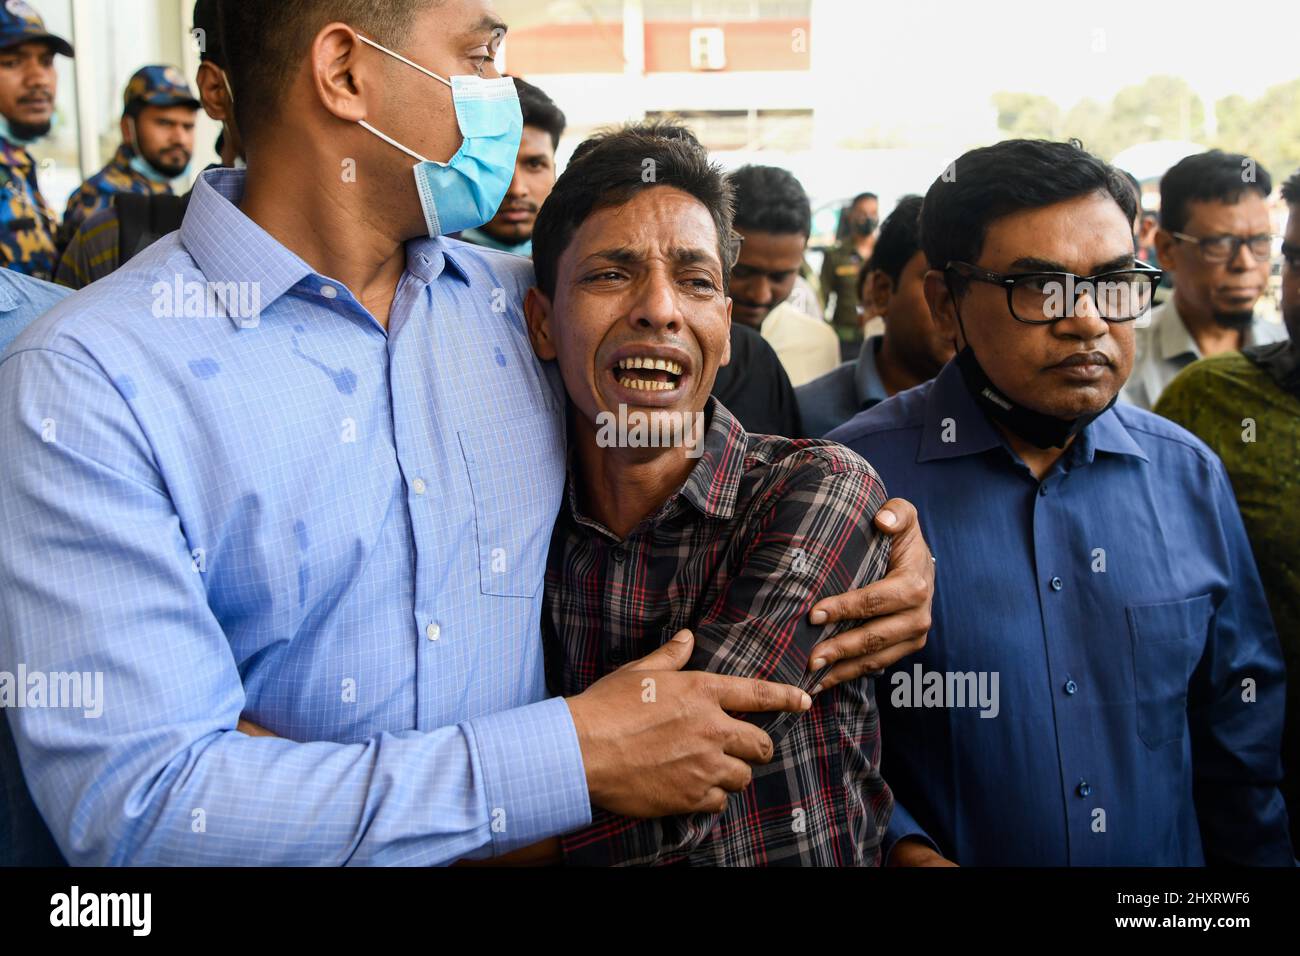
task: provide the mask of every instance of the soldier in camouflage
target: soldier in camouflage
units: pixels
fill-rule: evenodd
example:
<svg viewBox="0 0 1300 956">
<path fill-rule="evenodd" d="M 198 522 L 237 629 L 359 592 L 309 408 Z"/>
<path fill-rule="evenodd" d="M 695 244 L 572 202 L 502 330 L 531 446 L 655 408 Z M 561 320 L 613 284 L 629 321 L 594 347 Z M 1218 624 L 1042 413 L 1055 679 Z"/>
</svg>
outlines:
<svg viewBox="0 0 1300 956">
<path fill-rule="evenodd" d="M 111 161 L 90 179 L 70 198 L 58 240 L 59 250 L 64 249 L 85 219 L 110 205 L 114 194 L 124 192 L 146 195 L 173 194 L 172 182 L 186 173 L 193 155 L 196 114 L 200 105 L 185 79 L 175 67 L 156 65 L 142 68 L 133 75 L 126 88 L 121 126 L 123 141 Z"/>
<path fill-rule="evenodd" d="M 56 54 L 73 57 L 73 48 L 67 41 L 48 32 L 39 14 L 23 0 L 4 0 L 0 7 L 0 267 L 46 280 L 52 278 L 56 262 L 55 217 L 42 196 L 37 181 L 36 164 L 26 147 L 49 133 L 58 81 L 53 61 Z"/>
</svg>

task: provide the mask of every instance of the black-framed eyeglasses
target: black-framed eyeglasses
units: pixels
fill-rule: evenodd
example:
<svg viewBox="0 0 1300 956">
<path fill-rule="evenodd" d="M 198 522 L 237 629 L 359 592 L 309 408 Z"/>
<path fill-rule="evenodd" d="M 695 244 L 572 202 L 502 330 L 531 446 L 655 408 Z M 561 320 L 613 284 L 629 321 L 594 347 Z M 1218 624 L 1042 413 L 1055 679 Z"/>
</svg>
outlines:
<svg viewBox="0 0 1300 956">
<path fill-rule="evenodd" d="M 1101 319 L 1111 323 L 1135 321 L 1150 309 L 1155 291 L 1164 275 L 1163 271 L 1139 261 L 1131 268 L 1084 276 L 1061 272 L 1031 272 L 1004 274 L 987 271 L 965 262 L 953 261 L 944 270 L 967 279 L 1005 287 L 1009 311 L 1017 321 L 1031 325 L 1049 324 L 1077 315 L 1079 298 L 1087 293 Z"/>
<path fill-rule="evenodd" d="M 1204 237 L 1199 237 L 1180 232 L 1169 233 L 1177 240 L 1197 245 L 1200 255 L 1206 262 L 1215 263 L 1229 262 L 1234 259 L 1242 246 L 1247 246 L 1256 260 L 1263 261 L 1270 259 L 1274 237 L 1270 234 L 1259 234 L 1248 236 L 1240 236 L 1227 234 Z"/>
</svg>

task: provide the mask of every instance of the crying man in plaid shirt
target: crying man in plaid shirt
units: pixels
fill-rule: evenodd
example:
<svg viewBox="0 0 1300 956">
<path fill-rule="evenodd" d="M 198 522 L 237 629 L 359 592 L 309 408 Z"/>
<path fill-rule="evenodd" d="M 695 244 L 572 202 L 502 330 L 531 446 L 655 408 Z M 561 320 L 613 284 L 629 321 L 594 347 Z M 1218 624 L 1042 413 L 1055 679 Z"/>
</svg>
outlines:
<svg viewBox="0 0 1300 956">
<path fill-rule="evenodd" d="M 863 586 L 885 575 L 890 541 L 871 524 L 886 497 L 881 480 L 865 460 L 835 444 L 748 434 L 710 393 L 717 369 L 729 359 L 728 271 L 735 254 L 729 186 L 698 144 L 634 126 L 583 146 L 540 213 L 534 239 L 538 288 L 530 291 L 525 307 L 534 348 L 541 359 L 556 360 L 568 394 L 571 455 L 566 495 L 551 543 L 543 624 L 550 691 L 573 696 L 687 628 L 693 635 L 692 669 L 799 684 L 814 696 L 808 712 L 752 715 L 776 744 L 772 761 L 754 767 L 735 759 L 734 773 L 749 785 L 729 796 L 718 789 L 715 812 L 646 820 L 596 810 L 591 826 L 560 839 L 566 863 L 584 865 L 878 865 L 893 801 L 879 768 L 880 738 L 872 679 L 864 676 L 819 693 L 822 674 L 806 670 L 812 647 L 849 624 L 812 626 L 808 613 L 820 599 Z M 656 706 L 655 681 L 640 685 L 645 706 Z"/>
</svg>

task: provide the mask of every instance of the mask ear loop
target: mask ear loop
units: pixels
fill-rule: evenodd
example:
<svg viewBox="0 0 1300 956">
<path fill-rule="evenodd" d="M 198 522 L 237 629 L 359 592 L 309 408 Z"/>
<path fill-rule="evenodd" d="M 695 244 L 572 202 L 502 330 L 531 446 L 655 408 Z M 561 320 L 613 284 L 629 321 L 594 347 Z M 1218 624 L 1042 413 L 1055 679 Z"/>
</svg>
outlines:
<svg viewBox="0 0 1300 956">
<path fill-rule="evenodd" d="M 359 33 L 356 37 L 364 43 L 387 54 L 438 81 L 450 87 L 454 86 L 450 81 L 420 65 Z"/>
<path fill-rule="evenodd" d="M 449 87 L 453 86 L 451 82 L 401 55 L 359 33 L 356 37 L 364 43 L 443 83 Z M 427 158 L 403 145 L 363 120 L 357 122 L 360 126 L 387 143 L 421 163 L 430 162 Z"/>
<path fill-rule="evenodd" d="M 432 162 L 421 155 L 398 142 L 392 138 L 376 129 L 370 124 L 364 120 L 357 122 L 360 126 L 387 143 L 413 158 L 418 162 Z"/>
</svg>

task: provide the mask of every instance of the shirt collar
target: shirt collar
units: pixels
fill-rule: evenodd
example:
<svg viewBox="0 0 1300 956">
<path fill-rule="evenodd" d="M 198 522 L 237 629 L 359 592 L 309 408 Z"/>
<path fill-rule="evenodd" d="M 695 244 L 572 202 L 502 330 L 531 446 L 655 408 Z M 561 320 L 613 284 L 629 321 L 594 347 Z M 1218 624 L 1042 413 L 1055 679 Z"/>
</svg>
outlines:
<svg viewBox="0 0 1300 956">
<path fill-rule="evenodd" d="M 1166 361 L 1189 354 L 1199 359 L 1201 355 L 1195 340 L 1187 329 L 1176 307 L 1172 294 L 1169 299 L 1161 307 L 1161 315 L 1153 317 L 1156 322 L 1160 358 Z"/>
<path fill-rule="evenodd" d="M 949 362 L 934 381 L 927 396 L 921 443 L 917 463 L 975 455 L 1006 444 L 1000 432 L 972 397 L 954 360 Z M 1097 452 L 1134 456 L 1144 461 L 1150 460 L 1112 407 L 1091 423 L 1080 433 L 1071 449 L 1072 462 L 1092 464 Z"/>
<path fill-rule="evenodd" d="M 264 310 L 303 280 L 316 274 L 311 267 L 244 214 L 239 208 L 244 192 L 247 171 L 219 167 L 201 174 L 195 184 L 180 232 L 181 242 L 195 261 L 207 282 L 213 283 L 213 294 L 225 305 L 230 283 L 246 283 L 259 289 L 261 306 Z M 449 273 L 468 285 L 469 275 L 455 257 L 447 240 L 422 238 L 407 243 L 407 270 L 429 284 L 448 267 Z M 233 325 L 241 327 L 237 300 L 225 309 Z"/>
<path fill-rule="evenodd" d="M 709 423 L 704 442 L 703 452 L 680 492 L 681 496 L 704 515 L 726 520 L 734 516 L 740 483 L 745 471 L 745 459 L 749 443 L 746 431 L 728 410 L 715 398 L 711 396 L 707 408 Z"/>
<path fill-rule="evenodd" d="M 1184 356 L 1190 356 L 1198 360 L 1204 357 L 1193 336 L 1188 330 L 1177 309 L 1174 296 L 1172 295 L 1157 310 L 1161 314 L 1153 315 L 1153 322 L 1156 326 L 1160 359 L 1167 361 Z M 1257 333 L 1259 326 L 1260 318 L 1257 313 L 1242 333 L 1242 347 L 1248 347 L 1256 343 L 1260 337 Z"/>
<path fill-rule="evenodd" d="M 0 281 L 0 312 L 8 312 L 12 311 L 18 307 L 19 303 L 13 292 L 5 281 Z"/>
<path fill-rule="evenodd" d="M 879 374 L 876 357 L 883 340 L 883 335 L 875 335 L 865 339 L 855 368 L 854 377 L 855 388 L 859 404 L 865 407 L 868 403 L 885 401 L 889 396 Z"/>
<path fill-rule="evenodd" d="M 703 451 L 682 487 L 666 501 L 663 507 L 646 521 L 653 523 L 670 514 L 676 501 L 683 500 L 706 516 L 727 520 L 734 516 L 748 445 L 748 435 L 740 424 L 715 397 L 710 396 L 705 413 L 709 423 L 705 432 Z M 570 512 L 577 523 L 612 538 L 617 537 L 605 526 L 585 515 L 579 509 L 574 466 L 571 456 L 566 487 L 566 498 Z"/>
</svg>

